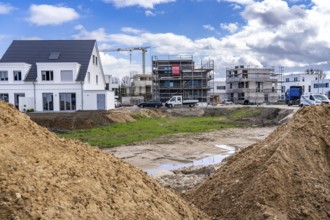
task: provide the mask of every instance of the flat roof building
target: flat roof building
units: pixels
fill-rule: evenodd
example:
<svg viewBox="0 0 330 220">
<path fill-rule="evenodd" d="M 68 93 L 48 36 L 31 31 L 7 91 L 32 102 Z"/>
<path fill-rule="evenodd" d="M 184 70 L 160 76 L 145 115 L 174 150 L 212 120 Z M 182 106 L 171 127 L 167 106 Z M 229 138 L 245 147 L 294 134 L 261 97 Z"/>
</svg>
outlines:
<svg viewBox="0 0 330 220">
<path fill-rule="evenodd" d="M 152 56 L 153 95 L 153 99 L 156 99 L 164 102 L 168 100 L 173 96 L 179 95 L 183 96 L 183 99 L 194 99 L 200 102 L 209 102 L 210 97 L 208 91 L 213 88 L 209 82 L 213 80 L 214 76 L 214 64 L 213 60 L 203 63 L 197 68 L 195 67 L 195 63 L 193 60 L 193 56 Z"/>
</svg>

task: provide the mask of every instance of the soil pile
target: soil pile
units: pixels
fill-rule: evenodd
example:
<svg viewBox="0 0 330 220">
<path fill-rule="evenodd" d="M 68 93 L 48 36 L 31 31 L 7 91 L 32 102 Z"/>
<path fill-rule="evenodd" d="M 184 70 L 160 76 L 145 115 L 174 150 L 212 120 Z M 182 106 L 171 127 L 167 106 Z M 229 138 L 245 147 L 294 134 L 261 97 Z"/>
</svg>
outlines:
<svg viewBox="0 0 330 220">
<path fill-rule="evenodd" d="M 303 107 L 285 124 L 279 127 L 264 140 L 250 146 L 227 160 L 214 175 L 197 188 L 187 193 L 186 198 L 215 219 L 330 219 L 330 106 L 323 106 Z"/>
<path fill-rule="evenodd" d="M 163 188 L 142 171 L 121 161 L 110 154 L 104 153 L 87 145 L 77 141 L 62 139 L 31 121 L 27 116 L 19 112 L 11 105 L 0 101 L 0 219 L 207 219 L 205 215 L 195 208 L 190 206 L 181 198 L 171 191 Z"/>
<path fill-rule="evenodd" d="M 28 113 L 29 117 L 35 122 L 40 125 L 48 128 L 55 131 L 66 130 L 85 129 L 89 129 L 94 127 L 106 125 L 115 122 L 128 122 L 135 121 L 139 117 L 164 117 L 168 114 L 156 109 L 142 109 L 135 107 L 130 108 L 124 108 L 114 109 L 106 111 L 86 111 L 68 112 L 34 113 Z"/>
</svg>

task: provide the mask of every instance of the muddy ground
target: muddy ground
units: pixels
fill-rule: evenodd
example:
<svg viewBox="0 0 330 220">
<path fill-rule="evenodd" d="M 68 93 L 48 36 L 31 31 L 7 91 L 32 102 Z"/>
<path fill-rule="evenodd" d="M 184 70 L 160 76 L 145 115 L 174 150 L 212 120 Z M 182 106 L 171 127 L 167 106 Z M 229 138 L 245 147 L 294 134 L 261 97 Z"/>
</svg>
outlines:
<svg viewBox="0 0 330 220">
<path fill-rule="evenodd" d="M 195 134 L 182 134 L 170 135 L 159 138 L 152 141 L 144 142 L 137 145 L 124 146 L 104 150 L 112 153 L 117 157 L 145 171 L 165 186 L 173 189 L 179 192 L 184 192 L 198 184 L 213 173 L 218 166 L 222 159 L 268 136 L 277 126 L 270 127 L 254 128 L 237 128 L 225 129 L 218 131 Z M 224 145 L 230 148 L 221 148 Z M 209 165 L 207 164 L 215 162 L 215 164 Z M 200 164 L 196 166 L 196 162 Z"/>
<path fill-rule="evenodd" d="M 295 112 L 296 108 L 281 107 L 283 108 L 264 106 L 262 114 L 257 117 L 249 117 L 237 119 L 237 124 L 248 126 L 250 128 L 234 128 L 196 134 L 176 134 L 168 135 L 149 141 L 142 142 L 128 146 L 122 146 L 104 150 L 145 171 L 163 185 L 173 189 L 181 193 L 195 186 L 213 174 L 223 159 L 258 141 L 263 139 L 269 135 L 278 125 L 282 123 Z M 67 113 L 34 113 L 29 115 L 31 119 L 43 126 L 56 131 L 63 130 L 84 129 L 116 122 L 134 121 L 134 115 L 143 115 L 149 117 L 165 117 L 208 116 L 215 116 L 219 115 L 231 117 L 231 112 L 235 108 L 243 108 L 240 106 L 222 106 L 219 108 L 177 108 L 169 109 L 165 108 L 157 109 L 142 109 L 135 107 L 115 109 L 108 111 L 87 111 Z M 246 109 L 250 111 L 252 107 Z"/>
</svg>

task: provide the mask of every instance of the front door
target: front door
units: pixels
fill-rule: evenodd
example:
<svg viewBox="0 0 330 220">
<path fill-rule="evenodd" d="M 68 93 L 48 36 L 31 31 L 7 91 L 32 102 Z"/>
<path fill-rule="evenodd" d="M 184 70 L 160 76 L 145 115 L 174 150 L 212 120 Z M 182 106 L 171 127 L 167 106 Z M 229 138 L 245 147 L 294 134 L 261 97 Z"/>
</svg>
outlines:
<svg viewBox="0 0 330 220">
<path fill-rule="evenodd" d="M 105 110 L 105 94 L 97 94 L 97 110 Z"/>
<path fill-rule="evenodd" d="M 23 93 L 15 93 L 14 96 L 14 100 L 15 104 L 14 102 L 16 108 L 19 109 L 19 97 L 25 97 L 25 94 Z"/>
</svg>

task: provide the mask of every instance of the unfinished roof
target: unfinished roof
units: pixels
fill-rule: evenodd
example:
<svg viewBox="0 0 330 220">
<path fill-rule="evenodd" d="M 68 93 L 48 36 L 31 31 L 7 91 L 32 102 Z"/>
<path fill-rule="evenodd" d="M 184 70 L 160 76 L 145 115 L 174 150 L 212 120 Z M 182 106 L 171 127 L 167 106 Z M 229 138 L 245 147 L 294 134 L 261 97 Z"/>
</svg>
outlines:
<svg viewBox="0 0 330 220">
<path fill-rule="evenodd" d="M 5 53 L 0 61 L 1 63 L 8 62 L 6 63 L 15 62 L 23 62 L 28 63 L 32 65 L 30 70 L 25 80 L 26 81 L 35 81 L 37 77 L 37 70 L 36 63 L 41 62 L 52 62 L 56 63 L 61 62 L 77 62 L 81 65 L 76 81 L 83 81 L 85 77 L 94 46 L 96 44 L 96 40 L 14 40 Z"/>
</svg>

